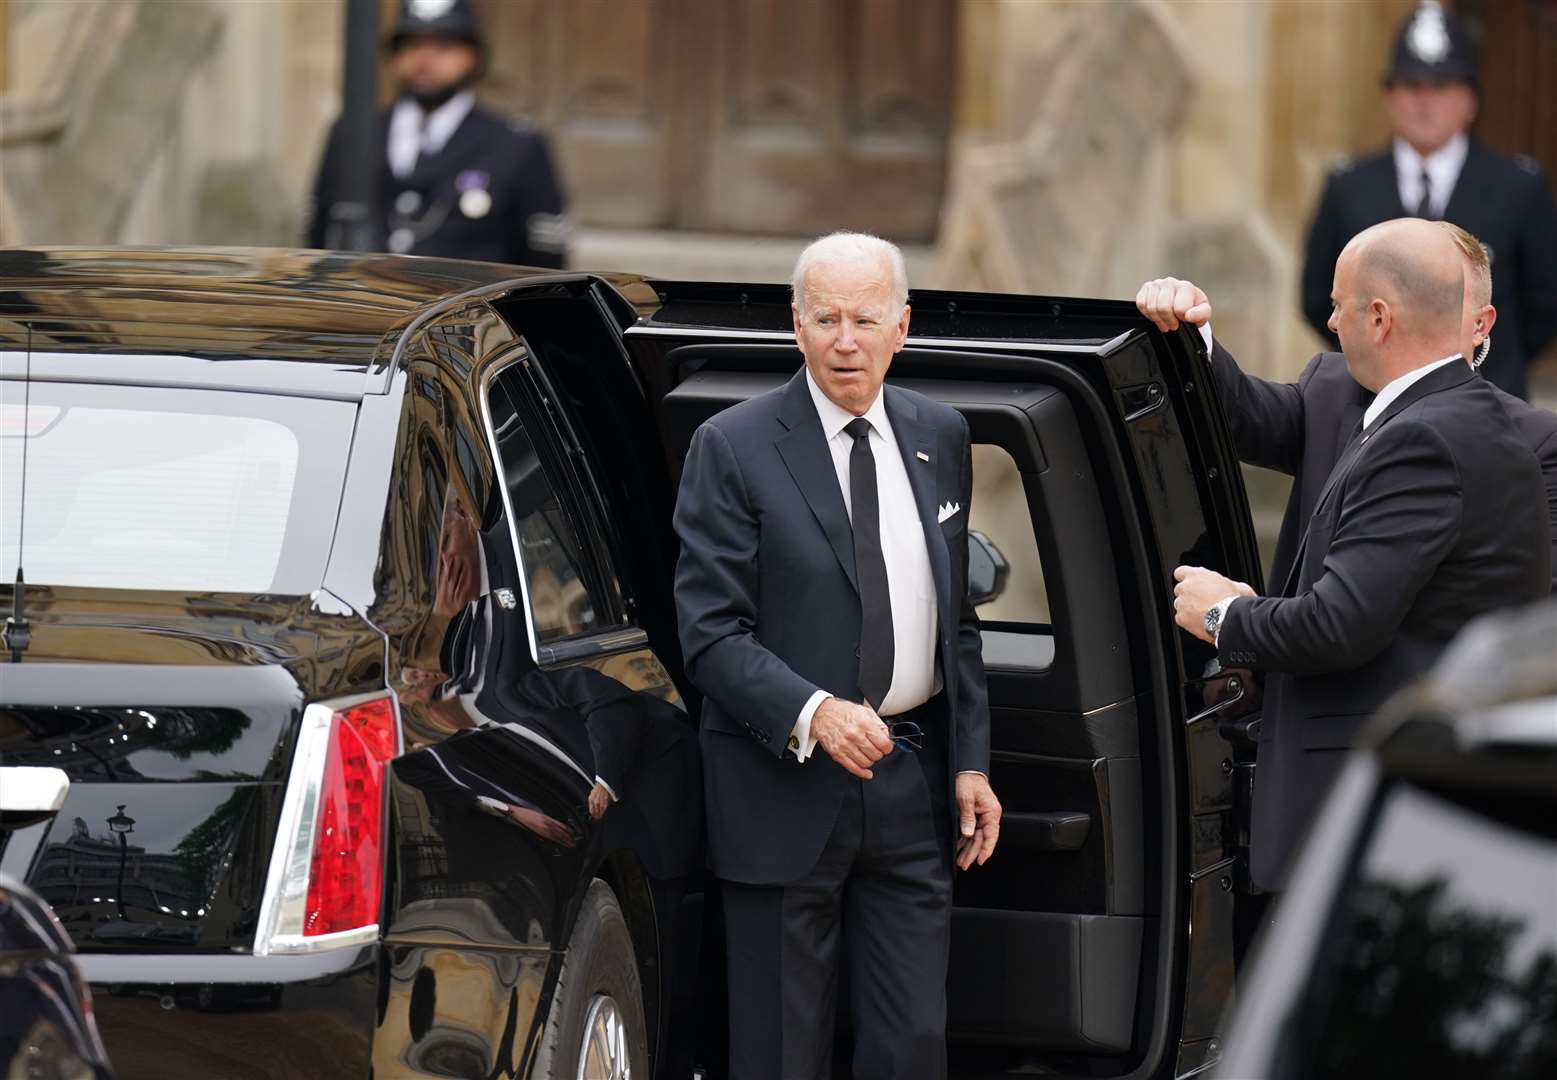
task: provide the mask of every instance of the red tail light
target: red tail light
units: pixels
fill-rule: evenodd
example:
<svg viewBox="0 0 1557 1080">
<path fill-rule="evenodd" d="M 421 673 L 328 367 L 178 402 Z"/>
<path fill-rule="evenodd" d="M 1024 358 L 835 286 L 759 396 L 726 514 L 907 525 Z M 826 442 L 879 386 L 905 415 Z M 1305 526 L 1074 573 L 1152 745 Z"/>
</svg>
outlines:
<svg viewBox="0 0 1557 1080">
<path fill-rule="evenodd" d="M 383 821 L 382 775 L 385 764 L 394 756 L 396 725 L 392 702 L 382 697 L 334 712 L 320 795 L 304 919 L 303 935 L 313 937 L 376 923 L 381 898 Z"/>
<path fill-rule="evenodd" d="M 386 765 L 399 751 L 399 726 L 393 697 L 382 694 L 308 706 L 304 712 L 274 848 L 254 946 L 256 954 L 309 951 L 367 942 L 376 938 L 382 893 L 385 833 L 384 778 Z"/>
</svg>

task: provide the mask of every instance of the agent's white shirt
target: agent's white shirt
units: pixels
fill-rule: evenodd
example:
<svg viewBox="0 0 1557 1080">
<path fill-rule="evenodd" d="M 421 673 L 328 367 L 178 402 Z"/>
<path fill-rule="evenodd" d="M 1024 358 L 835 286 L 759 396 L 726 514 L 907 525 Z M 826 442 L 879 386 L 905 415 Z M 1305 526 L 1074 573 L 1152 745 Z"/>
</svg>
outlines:
<svg viewBox="0 0 1557 1080">
<path fill-rule="evenodd" d="M 1442 218 L 1468 154 L 1468 137 L 1462 132 L 1454 136 L 1440 148 L 1423 157 L 1402 138 L 1394 138 L 1392 146 L 1400 202 L 1407 214 L 1414 214 L 1422 197 L 1422 175 L 1425 168 L 1431 191 L 1429 204 L 1433 218 Z"/>
<path fill-rule="evenodd" d="M 439 153 L 475 105 L 475 93 L 467 90 L 457 94 L 430 113 L 425 113 L 421 106 L 406 97 L 398 100 L 391 113 L 388 131 L 387 158 L 392 174 L 399 179 L 404 179 L 411 174 L 420 155 Z"/>
<path fill-rule="evenodd" d="M 925 536 L 904 462 L 884 406 L 884 387 L 864 417 L 873 427 L 868 441 L 875 461 L 882 551 L 888 580 L 894 636 L 893 678 L 878 713 L 887 718 L 921 705 L 940 690 L 942 683 L 936 664 L 938 611 Z M 806 369 L 805 377 L 833 462 L 844 504 L 851 516 L 850 461 L 854 440 L 844 429 L 855 417 L 828 399 Z M 816 745 L 809 726 L 819 705 L 832 693 L 820 689 L 806 702 L 792 732 L 792 745 L 799 761 L 807 760 Z"/>
<path fill-rule="evenodd" d="M 1461 354 L 1456 353 L 1403 374 L 1384 386 L 1365 410 L 1363 417 L 1363 429 L 1371 427 L 1389 405 L 1414 383 L 1433 371 L 1454 361 L 1462 360 Z"/>
</svg>

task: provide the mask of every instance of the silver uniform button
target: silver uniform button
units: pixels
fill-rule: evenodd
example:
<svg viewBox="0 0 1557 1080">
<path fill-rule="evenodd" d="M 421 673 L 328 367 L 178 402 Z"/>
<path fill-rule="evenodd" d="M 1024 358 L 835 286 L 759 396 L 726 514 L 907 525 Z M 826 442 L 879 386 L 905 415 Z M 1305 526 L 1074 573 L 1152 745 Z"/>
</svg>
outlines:
<svg viewBox="0 0 1557 1080">
<path fill-rule="evenodd" d="M 467 218 L 478 219 L 485 217 L 490 211 L 492 206 L 492 198 L 486 189 L 477 187 L 463 191 L 459 200 L 459 209 Z"/>
<path fill-rule="evenodd" d="M 392 253 L 401 254 L 409 252 L 414 245 L 415 239 L 414 233 L 409 228 L 397 228 L 388 235 L 388 248 Z"/>
<path fill-rule="evenodd" d="M 413 190 L 405 190 L 397 195 L 394 204 L 395 211 L 399 214 L 409 216 L 418 212 L 422 204 L 422 199 L 419 193 Z"/>
</svg>

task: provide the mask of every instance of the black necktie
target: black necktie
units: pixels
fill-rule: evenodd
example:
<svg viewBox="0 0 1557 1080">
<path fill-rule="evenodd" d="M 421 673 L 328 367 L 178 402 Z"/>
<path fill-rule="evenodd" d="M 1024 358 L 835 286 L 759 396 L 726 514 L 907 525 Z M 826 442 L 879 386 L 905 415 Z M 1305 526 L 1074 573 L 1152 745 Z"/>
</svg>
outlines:
<svg viewBox="0 0 1557 1080">
<path fill-rule="evenodd" d="M 881 545 L 879 498 L 874 457 L 869 444 L 870 421 L 857 417 L 844 428 L 854 440 L 850 458 L 850 488 L 856 572 L 861 600 L 860 689 L 867 703 L 879 710 L 891 684 L 894 665 L 894 638 L 888 581 Z"/>
<path fill-rule="evenodd" d="M 1420 179 L 1422 187 L 1422 194 L 1413 216 L 1423 219 L 1432 220 L 1437 216 L 1432 212 L 1432 202 L 1431 181 L 1425 166 L 1422 170 Z"/>
</svg>

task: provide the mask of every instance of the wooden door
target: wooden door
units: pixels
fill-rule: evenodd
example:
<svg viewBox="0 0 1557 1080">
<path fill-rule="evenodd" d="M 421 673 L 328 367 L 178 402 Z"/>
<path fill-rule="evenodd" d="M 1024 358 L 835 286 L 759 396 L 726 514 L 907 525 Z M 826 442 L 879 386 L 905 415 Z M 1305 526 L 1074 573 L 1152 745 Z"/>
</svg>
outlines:
<svg viewBox="0 0 1557 1080">
<path fill-rule="evenodd" d="M 870 229 L 903 241 L 933 238 L 944 185 L 946 138 L 951 120 L 954 0 L 505 0 L 482 8 L 491 43 L 490 97 L 551 131 L 576 212 L 582 221 L 605 225 L 804 235 L 841 227 Z"/>
</svg>

